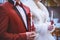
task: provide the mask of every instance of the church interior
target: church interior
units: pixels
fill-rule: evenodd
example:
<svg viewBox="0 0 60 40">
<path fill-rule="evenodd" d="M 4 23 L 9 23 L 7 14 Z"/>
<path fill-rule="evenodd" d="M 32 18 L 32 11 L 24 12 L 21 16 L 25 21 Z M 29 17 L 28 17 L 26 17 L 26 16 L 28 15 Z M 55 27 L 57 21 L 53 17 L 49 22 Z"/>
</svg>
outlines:
<svg viewBox="0 0 60 40">
<path fill-rule="evenodd" d="M 60 40 L 60 0 L 41 0 L 41 2 L 45 5 L 48 10 L 50 15 L 49 15 L 51 18 L 51 11 L 53 11 L 53 19 L 55 27 L 55 30 L 51 33 L 54 37 L 56 40 Z M 0 4 L 5 3 L 3 2 L 7 2 L 4 0 L 0 0 Z M 49 18 L 49 20 L 50 20 L 50 19 Z"/>
</svg>

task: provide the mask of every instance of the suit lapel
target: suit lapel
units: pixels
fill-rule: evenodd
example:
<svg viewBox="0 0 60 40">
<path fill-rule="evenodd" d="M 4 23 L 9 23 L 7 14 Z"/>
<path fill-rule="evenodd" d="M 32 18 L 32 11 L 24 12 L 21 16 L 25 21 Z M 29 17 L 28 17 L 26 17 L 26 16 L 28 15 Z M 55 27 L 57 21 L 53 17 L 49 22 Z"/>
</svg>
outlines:
<svg viewBox="0 0 60 40">
<path fill-rule="evenodd" d="M 26 27 L 26 26 L 22 17 L 20 13 L 16 7 L 17 6 L 13 6 L 14 11 L 15 10 L 17 14 L 21 19 L 23 23 L 25 28 L 26 28 L 27 31 L 29 29 L 27 28 Z M 21 2 L 21 7 L 22 7 L 25 13 L 26 17 L 26 22 L 28 19 L 27 18 L 27 14 L 24 8 L 22 3 Z M 14 2 L 12 1 L 8 1 L 13 5 L 14 5 Z M 27 25 L 28 27 L 28 23 L 27 21 Z"/>
<path fill-rule="evenodd" d="M 15 5 L 13 9 L 17 12 L 17 14 L 21 19 L 23 23 L 25 28 L 26 28 L 26 31 L 29 29 L 27 28 L 26 27 L 23 19 L 20 13 L 16 7 L 15 8 Z M 26 11 L 23 9 L 25 13 L 26 15 Z M 27 17 L 27 15 L 25 16 Z M 25 19 L 27 20 L 27 18 Z"/>
</svg>

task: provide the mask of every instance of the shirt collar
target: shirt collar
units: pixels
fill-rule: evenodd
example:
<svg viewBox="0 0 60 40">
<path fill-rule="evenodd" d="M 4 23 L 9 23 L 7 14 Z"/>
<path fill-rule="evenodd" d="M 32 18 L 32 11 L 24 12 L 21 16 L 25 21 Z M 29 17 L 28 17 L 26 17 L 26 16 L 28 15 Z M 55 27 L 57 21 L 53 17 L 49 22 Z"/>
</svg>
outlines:
<svg viewBox="0 0 60 40">
<path fill-rule="evenodd" d="M 13 0 L 14 4 L 15 6 L 16 4 L 16 2 L 17 1 Z M 18 3 L 20 4 L 20 0 Z"/>
</svg>

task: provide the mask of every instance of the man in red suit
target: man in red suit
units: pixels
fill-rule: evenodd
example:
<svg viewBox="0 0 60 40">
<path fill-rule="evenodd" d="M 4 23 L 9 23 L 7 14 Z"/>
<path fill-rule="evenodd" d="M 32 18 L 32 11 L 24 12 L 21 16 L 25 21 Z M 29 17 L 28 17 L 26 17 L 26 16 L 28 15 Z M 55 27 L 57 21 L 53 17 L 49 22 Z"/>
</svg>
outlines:
<svg viewBox="0 0 60 40">
<path fill-rule="evenodd" d="M 19 1 L 21 0 L 7 0 L 9 1 L 5 3 L 0 5 L 0 40 L 33 40 L 35 36 L 35 32 L 32 32 L 30 31 L 35 29 L 32 27 L 31 28 L 30 21 L 31 23 L 30 16 L 30 12 L 29 8 L 24 5 Z"/>
</svg>

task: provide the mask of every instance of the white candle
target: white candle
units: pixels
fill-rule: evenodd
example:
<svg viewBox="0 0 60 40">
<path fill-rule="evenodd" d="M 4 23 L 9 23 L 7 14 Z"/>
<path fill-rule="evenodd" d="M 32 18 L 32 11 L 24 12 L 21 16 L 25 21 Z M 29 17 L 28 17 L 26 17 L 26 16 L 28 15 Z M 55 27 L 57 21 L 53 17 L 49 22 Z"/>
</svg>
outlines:
<svg viewBox="0 0 60 40">
<path fill-rule="evenodd" d="M 31 27 L 32 25 L 32 12 L 31 14 Z"/>
<path fill-rule="evenodd" d="M 51 9 L 51 20 L 53 20 L 53 11 Z"/>
<path fill-rule="evenodd" d="M 51 25 L 55 24 L 54 23 L 53 18 L 53 11 L 51 11 L 51 18 L 50 22 L 51 20 Z"/>
</svg>

